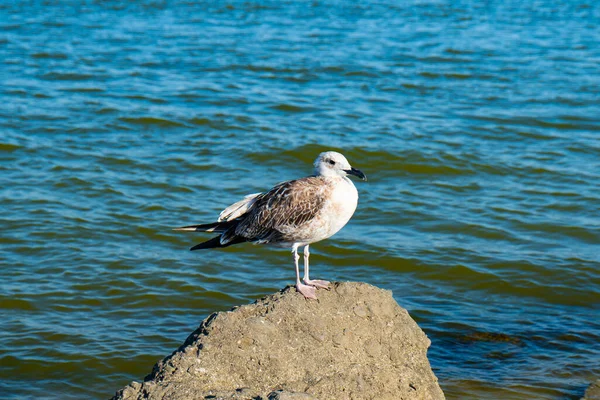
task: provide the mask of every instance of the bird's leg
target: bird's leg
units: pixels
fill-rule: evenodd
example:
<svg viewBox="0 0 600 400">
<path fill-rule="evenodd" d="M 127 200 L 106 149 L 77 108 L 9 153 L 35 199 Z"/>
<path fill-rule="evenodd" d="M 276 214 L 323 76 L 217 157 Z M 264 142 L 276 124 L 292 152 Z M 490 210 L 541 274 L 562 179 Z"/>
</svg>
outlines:
<svg viewBox="0 0 600 400">
<path fill-rule="evenodd" d="M 330 282 L 322 280 L 310 280 L 309 275 L 309 256 L 310 254 L 309 249 L 309 245 L 305 245 L 303 250 L 304 264 L 304 273 L 303 282 L 307 285 L 313 286 L 319 288 L 329 289 Z"/>
<path fill-rule="evenodd" d="M 301 283 L 300 279 L 300 275 L 298 262 L 300 257 L 297 252 L 297 247 L 294 247 L 292 251 L 294 258 L 295 267 L 296 273 L 296 287 L 297 291 L 301 293 L 306 299 L 316 299 L 316 291 L 315 287 L 307 285 Z"/>
</svg>

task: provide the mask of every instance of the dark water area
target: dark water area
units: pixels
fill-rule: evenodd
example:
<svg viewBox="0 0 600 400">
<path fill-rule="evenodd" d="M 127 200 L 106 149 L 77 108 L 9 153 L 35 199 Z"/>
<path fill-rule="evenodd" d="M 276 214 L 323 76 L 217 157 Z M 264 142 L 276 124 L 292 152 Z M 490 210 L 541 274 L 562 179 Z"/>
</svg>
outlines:
<svg viewBox="0 0 600 400">
<path fill-rule="evenodd" d="M 172 2 L 3 2 L 0 6 L 0 314 L 0 392 L 2 398 L 106 398 L 128 382 L 146 375 L 156 361 L 175 350 L 210 312 L 250 302 L 294 282 L 293 262 L 289 252 L 248 245 L 218 251 L 188 252 L 190 246 L 210 236 L 170 231 L 173 226 L 213 221 L 222 208 L 248 194 L 266 190 L 278 182 L 310 174 L 312 161 L 321 150 L 339 150 L 370 179 L 357 183 L 360 199 L 356 215 L 339 234 L 310 248 L 313 276 L 335 280 L 365 281 L 390 290 L 432 339 L 429 358 L 448 399 L 579 399 L 588 383 L 600 374 L 600 5 L 593 1 L 469 2 L 460 0 L 393 2 Z"/>
</svg>

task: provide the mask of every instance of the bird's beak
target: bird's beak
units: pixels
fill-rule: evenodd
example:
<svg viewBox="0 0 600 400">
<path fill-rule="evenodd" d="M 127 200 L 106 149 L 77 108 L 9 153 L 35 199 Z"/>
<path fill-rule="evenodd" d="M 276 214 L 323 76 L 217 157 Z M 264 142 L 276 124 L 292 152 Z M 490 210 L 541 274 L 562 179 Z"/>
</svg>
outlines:
<svg viewBox="0 0 600 400">
<path fill-rule="evenodd" d="M 361 179 L 365 181 L 367 181 L 367 178 L 365 174 L 361 171 L 357 169 L 353 168 L 349 169 L 351 170 L 344 170 L 347 174 L 354 175 Z"/>
</svg>

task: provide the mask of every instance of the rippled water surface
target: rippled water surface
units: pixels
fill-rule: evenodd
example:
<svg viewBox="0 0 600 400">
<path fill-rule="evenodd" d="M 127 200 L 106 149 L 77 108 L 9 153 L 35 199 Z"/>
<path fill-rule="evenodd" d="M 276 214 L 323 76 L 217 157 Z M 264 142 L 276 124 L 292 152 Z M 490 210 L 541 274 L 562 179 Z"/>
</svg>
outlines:
<svg viewBox="0 0 600 400">
<path fill-rule="evenodd" d="M 365 281 L 391 290 L 431 338 L 430 361 L 449 399 L 577 399 L 600 370 L 600 29 L 600 7 L 593 1 L 471 2 L 461 0 L 393 2 L 236 2 L 217 4 L 184 2 L 3 2 L 0 6 L 0 262 L 0 390 L 3 398 L 107 398 L 123 385 L 150 372 L 152 364 L 175 349 L 209 312 L 247 303 L 294 282 L 291 254 L 248 244 L 220 251 L 188 252 L 188 247 L 209 236 L 170 231 L 173 226 L 212 221 L 222 208 L 246 194 L 264 190 L 281 181 L 312 173 L 311 162 L 321 150 L 338 149 L 371 180 L 357 183 L 361 202 L 353 219 L 336 237 L 312 246 L 314 276 L 338 280 Z"/>
</svg>

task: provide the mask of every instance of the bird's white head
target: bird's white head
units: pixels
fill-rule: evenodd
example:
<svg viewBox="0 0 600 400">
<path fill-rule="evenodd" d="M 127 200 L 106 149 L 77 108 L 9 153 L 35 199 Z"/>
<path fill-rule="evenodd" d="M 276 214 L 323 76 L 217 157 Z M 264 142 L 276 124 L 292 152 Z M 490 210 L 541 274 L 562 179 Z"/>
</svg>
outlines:
<svg viewBox="0 0 600 400">
<path fill-rule="evenodd" d="M 366 176 L 359 170 L 351 167 L 351 166 L 345 157 L 341 153 L 331 151 L 320 153 L 314 163 L 315 171 L 316 176 L 340 176 L 345 177 L 348 175 L 354 175 L 364 180 L 367 180 Z"/>
</svg>

